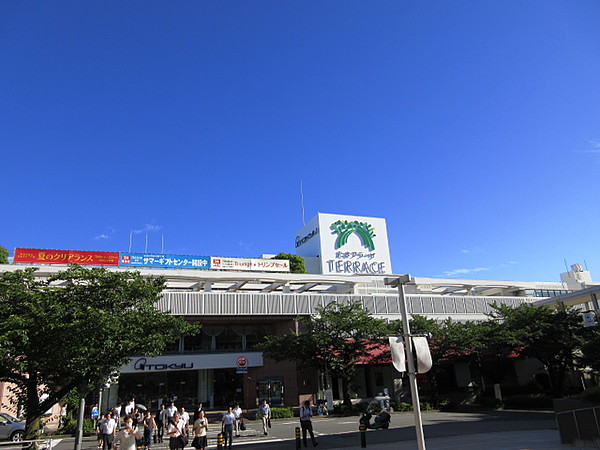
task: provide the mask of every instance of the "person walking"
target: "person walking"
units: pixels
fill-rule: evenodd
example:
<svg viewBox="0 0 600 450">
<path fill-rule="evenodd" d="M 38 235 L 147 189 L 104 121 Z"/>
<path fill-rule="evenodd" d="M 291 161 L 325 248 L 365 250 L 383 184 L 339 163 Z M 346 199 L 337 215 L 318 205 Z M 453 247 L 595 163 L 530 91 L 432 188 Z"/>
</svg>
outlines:
<svg viewBox="0 0 600 450">
<path fill-rule="evenodd" d="M 153 418 L 150 410 L 145 411 L 145 416 L 143 420 L 144 430 L 144 446 L 148 449 L 150 449 L 152 445 L 153 435 L 157 429 L 157 425 L 154 418 Z"/>
<path fill-rule="evenodd" d="M 200 412 L 203 411 L 203 403 L 201 402 L 199 402 L 194 410 L 193 417 L 193 423 L 195 423 L 198 419 L 200 416 Z"/>
<path fill-rule="evenodd" d="M 303 405 L 300 409 L 300 421 L 302 432 L 303 441 L 304 447 L 307 447 L 307 432 L 310 434 L 312 442 L 313 447 L 316 447 L 318 444 L 315 439 L 312 424 L 312 409 L 310 405 L 310 401 L 306 400 Z"/>
<path fill-rule="evenodd" d="M 264 399 L 258 409 L 258 412 L 262 419 L 263 431 L 264 435 L 268 435 L 268 430 L 270 427 L 271 411 L 266 399 Z"/>
<path fill-rule="evenodd" d="M 117 433 L 113 443 L 113 449 L 117 450 L 117 442 L 119 445 L 119 450 L 136 450 L 136 441 L 142 440 L 143 436 L 133 426 L 133 421 L 130 416 L 126 416 L 124 422 L 124 428 Z"/>
<path fill-rule="evenodd" d="M 164 432 L 165 428 L 168 424 L 168 417 L 166 409 L 164 404 L 161 404 L 161 406 L 157 413 L 155 421 L 157 425 L 156 442 L 161 444 L 163 441 Z"/>
<path fill-rule="evenodd" d="M 185 426 L 185 421 L 180 417 L 178 413 L 175 413 L 172 422 L 168 424 L 167 430 L 167 434 L 170 438 L 169 442 L 169 446 L 170 450 L 174 450 L 183 449 L 187 444 L 187 440 L 188 436 L 186 427 Z"/>
<path fill-rule="evenodd" d="M 181 407 L 180 412 L 180 417 L 186 422 L 186 426 L 189 426 L 190 418 L 189 414 L 185 409 L 184 407 Z"/>
<path fill-rule="evenodd" d="M 222 431 L 224 435 L 224 449 L 232 449 L 233 431 L 233 425 L 235 421 L 235 417 L 232 411 L 232 407 L 229 407 L 227 412 L 222 416 Z"/>
<path fill-rule="evenodd" d="M 113 446 L 114 437 L 116 432 L 116 423 L 111 414 L 108 413 L 105 420 L 100 428 L 102 435 L 102 450 L 111 450 Z"/>
<path fill-rule="evenodd" d="M 178 411 L 177 407 L 176 407 L 174 402 L 172 401 L 168 407 L 166 408 L 168 420 L 167 423 L 172 423 L 173 421 L 174 416 Z"/>
<path fill-rule="evenodd" d="M 240 424 L 242 419 L 241 417 L 242 413 L 242 409 L 241 409 L 239 404 L 236 404 L 232 411 L 235 417 L 234 428 L 235 433 L 236 437 L 240 437 L 239 431 L 240 433 Z"/>
<path fill-rule="evenodd" d="M 200 410 L 198 419 L 194 422 L 193 427 L 194 439 L 192 445 L 194 447 L 198 450 L 205 450 L 207 446 L 207 439 L 208 421 L 205 417 L 205 414 L 203 410 Z"/>
<path fill-rule="evenodd" d="M 97 439 L 98 443 L 98 449 L 102 449 L 103 443 L 102 444 L 103 441 L 102 424 L 107 420 L 105 415 L 101 414 L 96 426 Z"/>
</svg>

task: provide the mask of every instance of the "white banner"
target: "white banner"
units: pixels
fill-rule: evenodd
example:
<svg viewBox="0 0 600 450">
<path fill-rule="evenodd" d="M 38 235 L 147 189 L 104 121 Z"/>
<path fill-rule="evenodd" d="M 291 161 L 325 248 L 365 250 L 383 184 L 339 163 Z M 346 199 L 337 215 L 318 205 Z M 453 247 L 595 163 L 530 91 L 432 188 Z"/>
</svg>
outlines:
<svg viewBox="0 0 600 450">
<path fill-rule="evenodd" d="M 427 338 L 425 337 L 413 337 L 412 340 L 415 350 L 417 358 L 417 373 L 426 373 L 431 369 L 432 365 L 432 359 L 429 348 Z"/>
<path fill-rule="evenodd" d="M 396 369 L 400 372 L 406 372 L 406 356 L 405 351 L 404 342 L 402 337 L 389 337 L 389 341 L 391 352 L 393 364 Z"/>
<path fill-rule="evenodd" d="M 278 272 L 290 272 L 289 260 L 267 259 L 235 258 L 227 257 L 211 257 L 211 269 L 224 270 L 247 271 Z"/>
</svg>

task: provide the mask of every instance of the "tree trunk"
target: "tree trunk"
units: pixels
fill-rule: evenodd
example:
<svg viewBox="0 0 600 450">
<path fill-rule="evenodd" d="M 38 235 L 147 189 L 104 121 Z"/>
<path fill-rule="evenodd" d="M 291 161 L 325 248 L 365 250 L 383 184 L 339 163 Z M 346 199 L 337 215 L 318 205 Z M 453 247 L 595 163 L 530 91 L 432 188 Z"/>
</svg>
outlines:
<svg viewBox="0 0 600 450">
<path fill-rule="evenodd" d="M 343 404 L 348 407 L 352 407 L 351 399 L 349 391 L 350 386 L 350 382 L 347 378 L 343 377 L 342 378 L 342 382 L 343 400 Z"/>
<path fill-rule="evenodd" d="M 34 440 L 39 439 L 40 421 L 42 414 L 39 402 L 37 381 L 35 376 L 31 376 L 27 381 L 26 393 L 27 391 L 26 408 L 26 419 L 25 440 Z"/>
</svg>

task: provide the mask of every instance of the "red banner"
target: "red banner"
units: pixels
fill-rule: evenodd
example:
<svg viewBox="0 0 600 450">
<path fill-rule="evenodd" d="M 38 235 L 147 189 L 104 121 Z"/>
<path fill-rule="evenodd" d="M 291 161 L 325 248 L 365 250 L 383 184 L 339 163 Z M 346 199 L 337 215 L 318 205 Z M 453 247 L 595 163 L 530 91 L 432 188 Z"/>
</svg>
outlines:
<svg viewBox="0 0 600 450">
<path fill-rule="evenodd" d="M 119 261 L 119 252 L 82 251 L 65 250 L 31 249 L 15 248 L 14 262 L 31 263 L 60 264 L 70 264 L 72 263 L 84 265 L 118 265 Z"/>
</svg>

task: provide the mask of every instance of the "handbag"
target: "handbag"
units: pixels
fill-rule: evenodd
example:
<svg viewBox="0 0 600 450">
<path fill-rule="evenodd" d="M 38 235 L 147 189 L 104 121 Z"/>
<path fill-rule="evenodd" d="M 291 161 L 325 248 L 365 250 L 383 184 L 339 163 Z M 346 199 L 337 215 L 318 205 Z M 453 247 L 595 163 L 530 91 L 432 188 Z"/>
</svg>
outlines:
<svg viewBox="0 0 600 450">
<path fill-rule="evenodd" d="M 182 447 L 186 447 L 188 445 L 189 441 L 189 439 L 187 435 L 182 435 L 178 437 L 180 438 L 179 439 Z"/>
<path fill-rule="evenodd" d="M 243 420 L 240 420 L 239 428 L 241 431 L 245 431 L 246 430 L 246 426 Z"/>
<path fill-rule="evenodd" d="M 271 419 L 269 418 L 268 417 L 267 422 L 268 428 L 271 428 Z"/>
</svg>

